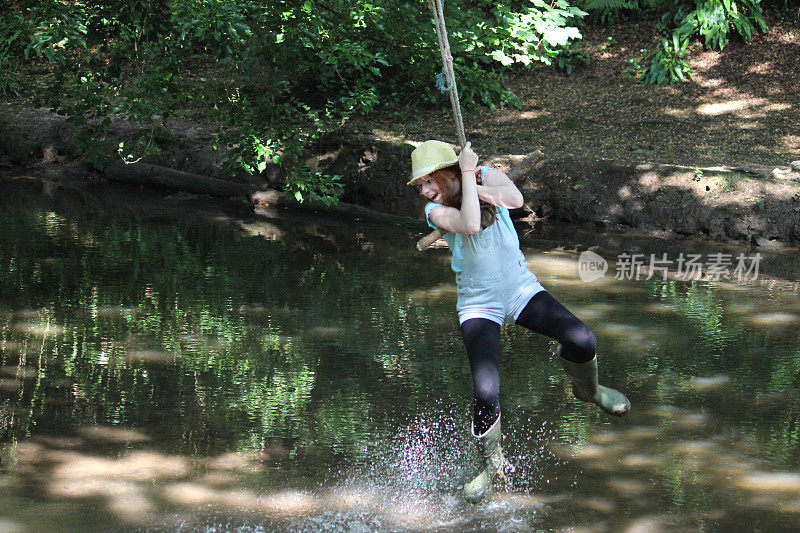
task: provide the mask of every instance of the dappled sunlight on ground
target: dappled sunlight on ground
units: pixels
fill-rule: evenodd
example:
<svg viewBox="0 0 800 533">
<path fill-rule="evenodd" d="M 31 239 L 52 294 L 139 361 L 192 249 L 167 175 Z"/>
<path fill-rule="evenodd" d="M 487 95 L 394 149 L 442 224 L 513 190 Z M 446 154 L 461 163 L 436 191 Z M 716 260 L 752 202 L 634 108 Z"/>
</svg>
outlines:
<svg viewBox="0 0 800 533">
<path fill-rule="evenodd" d="M 780 141 L 793 124 L 798 100 L 797 79 L 798 36 L 791 22 L 773 25 L 767 35 L 756 33 L 746 45 L 738 40 L 729 43 L 723 53 L 696 45 L 690 50 L 691 82 L 661 87 L 646 86 L 625 75 L 631 61 L 638 61 L 641 48 L 652 49 L 653 43 L 646 38 L 650 31 L 626 33 L 623 25 L 585 28 L 583 43 L 593 60 L 586 66 L 577 68 L 569 78 L 544 67 L 522 74 L 509 85 L 522 100 L 522 111 L 504 109 L 480 112 L 473 120 L 474 133 L 496 153 L 521 153 L 540 146 L 547 153 L 571 153 L 587 159 L 596 157 L 618 161 L 650 161 L 702 166 L 712 164 L 787 164 L 792 152 Z M 441 120 L 429 120 L 442 126 L 440 136 L 452 133 L 452 124 Z M 501 126 L 499 135 L 487 134 L 485 124 Z"/>
<path fill-rule="evenodd" d="M 748 99 L 744 100 L 730 100 L 725 102 L 702 104 L 696 108 L 697 114 L 714 116 L 726 113 L 734 113 L 742 111 L 754 106 L 764 105 L 765 101 L 764 99 Z"/>
<path fill-rule="evenodd" d="M 793 105 L 783 102 L 771 102 L 764 98 L 749 98 L 745 99 L 735 99 L 722 102 L 701 104 L 696 108 L 696 112 L 701 115 L 714 116 L 725 114 L 732 114 L 735 116 L 743 118 L 756 118 L 765 116 L 766 113 L 775 112 L 783 112 L 791 109 Z"/>
<path fill-rule="evenodd" d="M 800 151 L 800 135 L 790 135 L 783 136 L 782 143 L 783 147 L 788 150 L 793 151 Z"/>
</svg>

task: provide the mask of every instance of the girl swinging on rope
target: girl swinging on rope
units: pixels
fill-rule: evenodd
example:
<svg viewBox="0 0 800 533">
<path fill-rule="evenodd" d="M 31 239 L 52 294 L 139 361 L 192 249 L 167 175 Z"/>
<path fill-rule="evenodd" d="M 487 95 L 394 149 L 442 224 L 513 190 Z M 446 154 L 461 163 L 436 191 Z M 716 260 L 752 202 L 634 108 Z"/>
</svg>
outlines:
<svg viewBox="0 0 800 533">
<path fill-rule="evenodd" d="M 428 200 L 425 210 L 428 225 L 447 231 L 444 236 L 452 253 L 451 266 L 457 281 L 457 312 L 472 374 L 474 389 L 474 413 L 472 433 L 483 458 L 483 464 L 477 476 L 462 488 L 466 501 L 475 503 L 483 499 L 496 475 L 501 474 L 506 464 L 501 447 L 501 412 L 499 400 L 499 384 L 500 327 L 504 322 L 513 323 L 557 340 L 560 361 L 573 387 L 573 394 L 580 400 L 597 404 L 606 413 L 622 417 L 630 410 L 630 403 L 624 394 L 598 384 L 598 372 L 595 337 L 591 330 L 549 294 L 529 270 L 507 210 L 523 206 L 522 195 L 515 185 L 503 172 L 478 165 L 478 157 L 467 142 L 458 157 L 450 144 L 430 139 L 411 152 L 412 177 L 408 184 L 417 186 L 421 195 Z"/>
</svg>

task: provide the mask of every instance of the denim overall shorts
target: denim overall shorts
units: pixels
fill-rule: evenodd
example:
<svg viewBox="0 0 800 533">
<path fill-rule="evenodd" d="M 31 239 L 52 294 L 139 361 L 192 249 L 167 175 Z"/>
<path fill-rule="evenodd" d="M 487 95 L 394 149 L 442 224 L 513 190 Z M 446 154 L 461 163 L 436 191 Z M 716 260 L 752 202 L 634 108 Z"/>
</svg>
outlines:
<svg viewBox="0 0 800 533">
<path fill-rule="evenodd" d="M 501 211 L 501 215 L 493 225 L 477 234 L 463 236 L 463 251 L 462 270 L 456 273 L 457 291 L 457 309 L 460 323 L 473 318 L 483 318 L 491 320 L 501 325 L 505 322 L 514 323 L 531 298 L 545 289 L 537 280 L 536 276 L 528 270 L 526 260 L 519 248 L 519 242 L 507 213 Z"/>
</svg>

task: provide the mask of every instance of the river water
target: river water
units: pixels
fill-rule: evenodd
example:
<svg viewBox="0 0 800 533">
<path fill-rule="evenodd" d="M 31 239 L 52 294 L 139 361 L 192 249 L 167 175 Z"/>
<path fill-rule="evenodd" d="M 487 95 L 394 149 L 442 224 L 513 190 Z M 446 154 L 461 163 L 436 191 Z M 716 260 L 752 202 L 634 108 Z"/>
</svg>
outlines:
<svg viewBox="0 0 800 533">
<path fill-rule="evenodd" d="M 550 340 L 511 326 L 504 328 L 501 375 L 505 449 L 516 470 L 481 505 L 464 504 L 458 489 L 477 464 L 469 434 L 471 382 L 454 310 L 456 295 L 446 249 L 413 252 L 414 234 L 382 225 L 281 214 L 244 217 L 178 209 L 147 217 L 132 209 L 101 213 L 15 202 L 0 212 L 0 531 L 563 531 L 780 531 L 800 529 L 800 297 L 797 265 L 791 253 L 764 252 L 758 279 L 685 280 L 677 274 L 615 280 L 623 259 L 612 254 L 607 275 L 593 282 L 581 281 L 575 244 L 677 257 L 681 252 L 755 254 L 754 250 L 702 243 L 602 235 L 572 228 L 534 230 L 526 237 L 524 253 L 543 284 L 596 332 L 602 383 L 623 389 L 634 405 L 630 415 L 618 420 L 573 399 Z"/>
</svg>

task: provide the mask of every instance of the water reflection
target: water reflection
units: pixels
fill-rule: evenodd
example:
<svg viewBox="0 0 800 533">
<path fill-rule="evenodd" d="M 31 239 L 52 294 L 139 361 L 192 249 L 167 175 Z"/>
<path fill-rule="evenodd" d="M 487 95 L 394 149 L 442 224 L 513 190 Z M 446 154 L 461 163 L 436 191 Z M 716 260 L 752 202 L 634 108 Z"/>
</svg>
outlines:
<svg viewBox="0 0 800 533">
<path fill-rule="evenodd" d="M 800 302 L 796 282 L 777 279 L 742 286 L 706 281 L 603 281 L 586 285 L 577 277 L 577 256 L 543 243 L 526 250 L 529 264 L 548 288 L 597 332 L 603 380 L 624 389 L 635 405 L 627 419 L 609 420 L 591 406 L 574 401 L 557 363 L 553 342 L 514 328 L 503 329 L 502 382 L 506 451 L 515 468 L 508 483 L 478 507 L 463 503 L 458 490 L 476 463 L 468 427 L 471 382 L 454 312 L 455 292 L 445 250 L 412 253 L 413 236 L 395 228 L 302 218 L 188 220 L 161 216 L 156 221 L 35 209 L 0 209 L 0 406 L 0 530 L 165 531 L 533 530 L 737 529 L 743 522 L 776 531 L 795 525 L 800 513 L 800 420 L 798 321 Z M 794 272 L 770 256 L 773 272 Z"/>
</svg>

